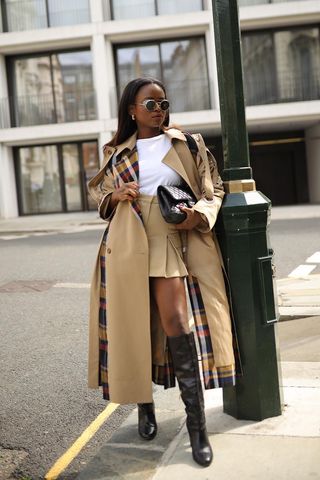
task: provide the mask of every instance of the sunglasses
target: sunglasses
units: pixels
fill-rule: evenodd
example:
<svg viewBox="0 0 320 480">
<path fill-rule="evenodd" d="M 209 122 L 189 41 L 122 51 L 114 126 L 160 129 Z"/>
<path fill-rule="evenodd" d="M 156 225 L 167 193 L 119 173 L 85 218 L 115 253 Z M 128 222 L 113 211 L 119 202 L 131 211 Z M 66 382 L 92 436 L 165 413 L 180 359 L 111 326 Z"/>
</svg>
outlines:
<svg viewBox="0 0 320 480">
<path fill-rule="evenodd" d="M 152 112 L 156 110 L 158 106 L 159 106 L 162 111 L 165 111 L 169 109 L 169 101 L 165 99 L 158 102 L 155 102 L 157 101 L 151 99 L 147 99 L 140 103 L 134 104 L 137 105 L 141 105 L 145 107 L 147 111 Z"/>
</svg>

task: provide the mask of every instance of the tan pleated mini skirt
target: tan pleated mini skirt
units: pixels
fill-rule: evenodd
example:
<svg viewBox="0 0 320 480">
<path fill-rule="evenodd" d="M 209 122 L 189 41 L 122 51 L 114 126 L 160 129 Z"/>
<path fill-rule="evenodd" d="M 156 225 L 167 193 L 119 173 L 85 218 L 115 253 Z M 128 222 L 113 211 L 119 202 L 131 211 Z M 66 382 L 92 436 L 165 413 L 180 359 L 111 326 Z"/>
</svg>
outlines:
<svg viewBox="0 0 320 480">
<path fill-rule="evenodd" d="M 180 233 L 173 224 L 166 223 L 161 214 L 157 197 L 140 194 L 138 200 L 142 214 L 144 225 L 148 240 L 149 248 L 149 277 L 163 277 L 167 278 L 176 277 L 183 277 L 188 275 L 186 267 L 183 261 L 182 250 L 182 245 Z"/>
</svg>

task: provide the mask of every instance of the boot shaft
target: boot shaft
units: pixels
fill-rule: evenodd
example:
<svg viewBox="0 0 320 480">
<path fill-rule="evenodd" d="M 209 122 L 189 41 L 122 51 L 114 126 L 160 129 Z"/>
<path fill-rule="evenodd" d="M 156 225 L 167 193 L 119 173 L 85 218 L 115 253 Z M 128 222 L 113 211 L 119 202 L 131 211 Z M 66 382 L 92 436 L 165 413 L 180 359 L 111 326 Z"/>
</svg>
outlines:
<svg viewBox="0 0 320 480">
<path fill-rule="evenodd" d="M 199 369 L 198 359 L 194 336 L 193 332 L 176 337 L 168 337 L 168 343 L 174 367 L 174 371 L 178 381 L 182 399 L 186 407 L 187 419 L 187 425 L 188 429 L 199 428 L 205 428 L 204 400 L 203 395 Z"/>
</svg>

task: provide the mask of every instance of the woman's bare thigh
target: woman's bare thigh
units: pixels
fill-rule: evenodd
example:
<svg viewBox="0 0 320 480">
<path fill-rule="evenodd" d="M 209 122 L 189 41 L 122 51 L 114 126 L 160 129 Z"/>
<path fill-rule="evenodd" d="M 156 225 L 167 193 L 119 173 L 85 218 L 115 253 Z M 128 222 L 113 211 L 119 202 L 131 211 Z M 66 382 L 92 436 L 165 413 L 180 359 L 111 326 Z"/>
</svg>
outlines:
<svg viewBox="0 0 320 480">
<path fill-rule="evenodd" d="M 159 310 L 160 317 L 163 328 L 167 336 L 178 336 L 189 332 L 188 316 L 186 295 L 184 281 L 182 277 L 165 278 L 163 277 L 150 277 L 150 283 L 151 291 L 154 297 Z"/>
</svg>

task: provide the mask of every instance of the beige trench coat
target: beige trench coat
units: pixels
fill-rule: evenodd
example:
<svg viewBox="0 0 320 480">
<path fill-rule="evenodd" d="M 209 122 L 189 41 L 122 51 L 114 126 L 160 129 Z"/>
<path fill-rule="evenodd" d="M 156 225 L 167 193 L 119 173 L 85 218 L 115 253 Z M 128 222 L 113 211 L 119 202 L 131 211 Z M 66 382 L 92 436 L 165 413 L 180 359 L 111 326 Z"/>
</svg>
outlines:
<svg viewBox="0 0 320 480">
<path fill-rule="evenodd" d="M 110 400 L 119 404 L 152 402 L 152 361 L 155 356 L 158 363 L 163 357 L 166 344 L 166 339 L 160 323 L 156 322 L 156 329 L 152 324 L 153 313 L 150 304 L 148 269 L 148 242 L 142 222 L 137 218 L 129 201 L 119 203 L 111 219 L 106 244 L 106 267 L 107 287 L 106 291 L 108 351 L 108 377 Z M 171 139 L 172 147 L 162 161 L 172 168 L 186 181 L 198 200 L 193 208 L 202 214 L 203 221 L 200 226 L 188 233 L 187 269 L 190 274 L 198 279 L 207 317 L 214 354 L 215 367 L 234 365 L 235 361 L 232 343 L 232 335 L 230 314 L 221 265 L 221 258 L 215 236 L 212 232 L 224 194 L 222 183 L 217 171 L 216 162 L 208 151 L 201 155 L 192 155 L 186 143 L 186 138 L 182 132 L 176 129 L 170 129 L 164 132 Z M 99 308 L 100 274 L 99 260 L 102 246 L 100 247 L 91 285 L 90 323 L 89 332 L 89 368 L 88 383 L 90 388 L 99 388 Z M 95 177 L 88 184 L 90 193 L 99 205 L 100 216 L 104 217 L 111 194 L 114 190 L 114 180 L 110 174 L 105 175 L 105 167 L 110 165 L 115 152 L 118 157 L 128 156 L 135 146 L 136 134 L 116 148 L 107 147 L 105 151 L 104 165 Z M 214 202 L 204 198 L 205 167 L 209 168 L 214 187 Z M 200 134 L 197 138 L 204 145 Z"/>
</svg>

